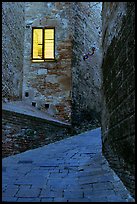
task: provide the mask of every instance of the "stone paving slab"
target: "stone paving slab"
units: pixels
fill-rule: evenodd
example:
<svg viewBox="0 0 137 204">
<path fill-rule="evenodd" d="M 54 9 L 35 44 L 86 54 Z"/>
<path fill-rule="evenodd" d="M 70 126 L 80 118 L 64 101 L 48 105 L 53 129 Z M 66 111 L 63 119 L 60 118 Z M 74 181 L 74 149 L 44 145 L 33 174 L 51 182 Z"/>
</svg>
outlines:
<svg viewBox="0 0 137 204">
<path fill-rule="evenodd" d="M 39 198 L 19 198 L 18 197 L 17 202 L 40 202 L 42 200 Z"/>
<path fill-rule="evenodd" d="M 27 151 L 23 153 L 8 157 L 2 160 L 2 190 L 3 192 L 2 201 L 13 202 L 135 202 L 119 178 L 109 166 L 101 151 L 101 129 L 97 127 L 97 129 L 89 131 L 39 148 Z"/>
</svg>

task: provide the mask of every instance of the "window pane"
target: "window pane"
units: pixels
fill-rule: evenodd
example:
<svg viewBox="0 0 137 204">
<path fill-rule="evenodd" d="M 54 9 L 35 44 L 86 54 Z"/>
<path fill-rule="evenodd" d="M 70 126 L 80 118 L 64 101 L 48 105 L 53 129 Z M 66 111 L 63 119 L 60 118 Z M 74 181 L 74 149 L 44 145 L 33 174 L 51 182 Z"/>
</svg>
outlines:
<svg viewBox="0 0 137 204">
<path fill-rule="evenodd" d="M 33 29 L 33 58 L 40 59 L 42 59 L 42 46 L 43 34 L 42 29 Z"/>
<path fill-rule="evenodd" d="M 44 58 L 54 59 L 54 29 L 45 29 L 45 33 L 44 48 Z"/>
<path fill-rule="evenodd" d="M 52 40 L 45 40 L 45 50 L 44 57 L 47 58 L 54 58 L 54 41 Z"/>
<path fill-rule="evenodd" d="M 45 29 L 45 39 L 54 39 L 54 29 Z"/>
</svg>

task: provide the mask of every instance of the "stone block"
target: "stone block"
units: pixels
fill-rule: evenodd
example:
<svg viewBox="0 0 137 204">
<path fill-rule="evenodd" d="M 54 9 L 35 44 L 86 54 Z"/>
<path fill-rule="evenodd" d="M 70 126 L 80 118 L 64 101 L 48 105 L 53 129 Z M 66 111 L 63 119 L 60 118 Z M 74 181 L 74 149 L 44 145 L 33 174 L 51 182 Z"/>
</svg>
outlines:
<svg viewBox="0 0 137 204">
<path fill-rule="evenodd" d="M 22 81 L 23 77 L 22 73 L 23 69 L 23 53 L 24 43 L 22 39 L 24 38 L 25 30 L 25 18 L 24 20 L 25 15 L 24 10 L 25 6 L 25 2 L 16 2 L 13 7 L 12 2 L 3 2 L 2 7 L 2 14 L 3 18 L 2 23 L 3 28 L 2 37 L 2 46 L 3 50 L 2 57 L 3 64 L 2 75 L 3 75 L 2 79 L 3 89 L 2 93 L 3 101 L 5 97 L 8 101 L 11 100 L 19 100 L 21 99 L 22 91 Z"/>
<path fill-rule="evenodd" d="M 10 187 L 12 188 L 8 187 L 6 189 L 2 194 L 3 197 L 11 197 L 9 196 L 14 197 L 15 196 L 19 189 L 18 186 L 13 186 L 15 187 Z"/>
<path fill-rule="evenodd" d="M 18 197 L 17 202 L 41 202 L 40 198 L 19 198 Z"/>
<path fill-rule="evenodd" d="M 22 189 L 20 189 L 16 195 L 16 197 L 21 198 L 38 198 L 41 190 L 39 189 L 41 188 L 37 188 L 33 187 L 31 189 L 26 186 L 26 188 Z"/>
<path fill-rule="evenodd" d="M 63 190 L 59 190 L 55 191 L 54 189 L 54 191 L 50 190 L 51 191 L 44 189 L 42 189 L 42 190 L 39 197 L 42 198 L 53 198 L 60 197 L 60 199 L 63 195 Z"/>
<path fill-rule="evenodd" d="M 48 71 L 47 69 L 38 69 L 37 74 L 40 75 L 47 75 Z"/>
<path fill-rule="evenodd" d="M 83 190 L 81 189 L 82 190 L 77 190 L 73 189 L 75 190 L 70 191 L 72 190 L 64 190 L 64 197 L 68 199 L 72 199 L 77 197 L 78 198 L 83 198 Z"/>
<path fill-rule="evenodd" d="M 8 196 L 4 197 L 2 197 L 2 202 L 17 202 L 17 198 L 15 197 L 10 196 L 12 197 L 9 196 L 7 197 Z"/>
</svg>

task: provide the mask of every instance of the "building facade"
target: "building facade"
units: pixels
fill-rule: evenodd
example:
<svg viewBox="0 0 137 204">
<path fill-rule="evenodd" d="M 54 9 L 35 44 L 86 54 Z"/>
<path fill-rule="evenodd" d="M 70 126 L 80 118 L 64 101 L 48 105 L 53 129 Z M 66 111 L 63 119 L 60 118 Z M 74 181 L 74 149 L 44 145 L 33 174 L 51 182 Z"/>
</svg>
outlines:
<svg viewBox="0 0 137 204">
<path fill-rule="evenodd" d="M 25 32 L 23 78 L 23 82 L 22 99 L 27 103 L 35 106 L 39 109 L 63 120 L 70 122 L 72 117 L 74 122 L 79 116 L 79 121 L 83 119 L 84 109 L 89 114 L 92 109 L 100 111 L 100 93 L 101 81 L 100 77 L 101 49 L 101 9 L 100 4 L 95 5 L 95 3 L 73 2 L 26 2 L 25 13 Z M 54 38 L 55 48 L 54 52 L 55 56 L 54 60 L 46 60 L 43 62 L 36 62 L 32 60 L 32 53 L 33 51 L 32 46 L 33 28 L 41 28 L 43 29 L 54 28 L 55 33 Z M 92 52 L 92 47 L 95 47 L 96 50 L 92 60 L 83 60 L 83 56 L 85 53 Z M 92 97 L 92 103 L 86 100 L 87 94 L 90 100 Z M 95 14 L 95 9 L 98 9 L 99 13 Z M 92 35 L 89 34 L 93 31 Z M 86 9 L 86 15 L 84 12 Z M 45 49 L 46 51 L 46 44 Z"/>
</svg>

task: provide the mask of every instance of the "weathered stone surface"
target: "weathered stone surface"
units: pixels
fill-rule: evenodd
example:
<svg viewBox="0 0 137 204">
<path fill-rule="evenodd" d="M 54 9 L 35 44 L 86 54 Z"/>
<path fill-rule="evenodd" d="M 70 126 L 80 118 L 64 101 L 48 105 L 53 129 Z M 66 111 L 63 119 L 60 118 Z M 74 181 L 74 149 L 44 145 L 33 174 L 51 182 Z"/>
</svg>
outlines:
<svg viewBox="0 0 137 204">
<path fill-rule="evenodd" d="M 101 36 L 102 28 L 102 21 L 101 16 L 102 4 L 98 2 L 75 2 L 74 4 L 73 11 L 74 15 L 72 20 L 73 26 L 73 44 L 72 67 L 72 123 L 76 128 L 76 130 L 81 128 L 82 126 L 84 130 L 86 130 L 86 125 L 88 129 L 99 126 L 100 121 L 101 103 L 101 70 L 100 68 L 102 60 Z M 95 47 L 95 51 L 94 55 L 89 57 L 85 62 L 83 59 L 84 54 L 91 53 L 92 51 L 92 47 Z"/>
<path fill-rule="evenodd" d="M 102 87 L 103 91 L 103 105 L 102 124 L 102 128 L 103 152 L 109 162 L 111 166 L 116 172 L 130 191 L 134 196 L 135 186 L 135 120 L 135 76 L 135 63 L 134 65 L 135 57 L 135 7 L 134 2 L 112 2 L 108 3 L 103 3 L 103 9 L 102 13 L 103 21 L 103 62 L 102 66 L 103 78 L 103 83 Z"/>
<path fill-rule="evenodd" d="M 22 75 L 23 67 L 23 58 L 24 38 L 25 16 L 24 10 L 25 6 L 25 2 L 2 2 L 2 100 L 5 101 L 10 101 L 17 100 L 21 99 L 22 95 L 22 85 L 23 73 Z"/>
<path fill-rule="evenodd" d="M 72 121 L 77 123 L 82 121 L 89 113 L 91 122 L 94 117 L 98 119 L 96 114 L 92 114 L 91 110 L 100 115 L 100 91 L 101 79 L 100 64 L 102 59 L 101 50 L 101 3 L 69 2 L 71 3 L 63 2 L 50 3 L 42 2 L 35 2 L 31 3 L 27 2 L 25 9 L 25 23 L 30 27 L 26 27 L 25 34 L 24 66 L 23 91 L 23 100 L 27 101 L 30 105 L 33 99 L 37 104 L 37 108 L 47 111 L 44 107 L 44 103 L 54 106 L 55 112 L 53 113 L 63 120 L 70 121 L 72 111 Z M 55 56 L 56 60 L 54 62 L 34 63 L 31 60 L 32 27 L 41 27 L 50 26 L 55 27 Z M 90 52 L 93 45 L 96 49 L 95 55 L 92 60 L 83 61 L 83 56 L 86 52 Z M 29 91 L 29 97 L 25 97 L 25 91 Z M 46 68 L 47 73 L 43 71 Z M 89 35 L 91 31 L 93 35 Z M 78 118 L 77 122 L 74 118 Z M 89 100 L 86 99 L 88 96 Z M 92 103 L 90 102 L 92 98 Z"/>
<path fill-rule="evenodd" d="M 6 168 L 6 172 L 3 172 L 3 183 L 3 201 L 14 201 L 15 198 L 17 198 L 17 202 L 37 202 L 85 202 L 131 202 L 135 202 L 128 191 L 123 184 L 117 177 L 113 170 L 109 166 L 108 162 L 101 153 L 101 129 L 99 128 L 94 130 L 86 132 L 82 134 L 73 136 L 73 137 L 45 146 L 16 155 L 4 158 L 2 162 L 2 166 Z M 75 169 L 72 165 L 73 154 L 75 156 L 75 160 L 80 162 L 75 167 Z M 92 177 L 86 172 L 90 172 L 88 171 L 96 173 Z M 94 161 L 96 161 L 96 166 L 99 166 L 98 169 L 94 167 Z M 83 166 L 83 172 L 78 170 Z M 92 159 L 88 157 L 93 154 Z M 98 152 L 98 146 L 100 146 L 100 150 Z M 107 179 L 103 177 L 106 175 Z M 80 181 L 83 180 L 83 183 Z M 61 176 L 63 173 L 63 177 Z"/>
<path fill-rule="evenodd" d="M 37 108 L 47 112 L 44 106 L 47 103 L 55 110 L 53 114 L 59 116 L 57 117 L 63 120 L 70 121 L 71 117 L 71 91 L 72 87 L 71 82 L 71 56 L 72 50 L 71 29 L 70 14 L 68 11 L 68 5 L 70 12 L 73 4 L 66 5 L 68 4 L 64 2 L 60 2 L 59 7 L 57 3 L 51 2 L 52 3 L 44 2 L 35 2 L 31 3 L 26 1 L 25 12 L 25 24 L 30 26 L 25 30 L 25 38 L 24 61 L 24 67 L 23 90 L 23 98 L 29 105 L 34 100 L 37 104 Z M 49 62 L 35 63 L 31 61 L 31 57 L 32 29 L 33 26 L 38 27 L 47 27 L 45 26 L 55 27 L 55 62 Z M 34 93 L 30 96 L 25 98 L 25 92 Z"/>
</svg>

